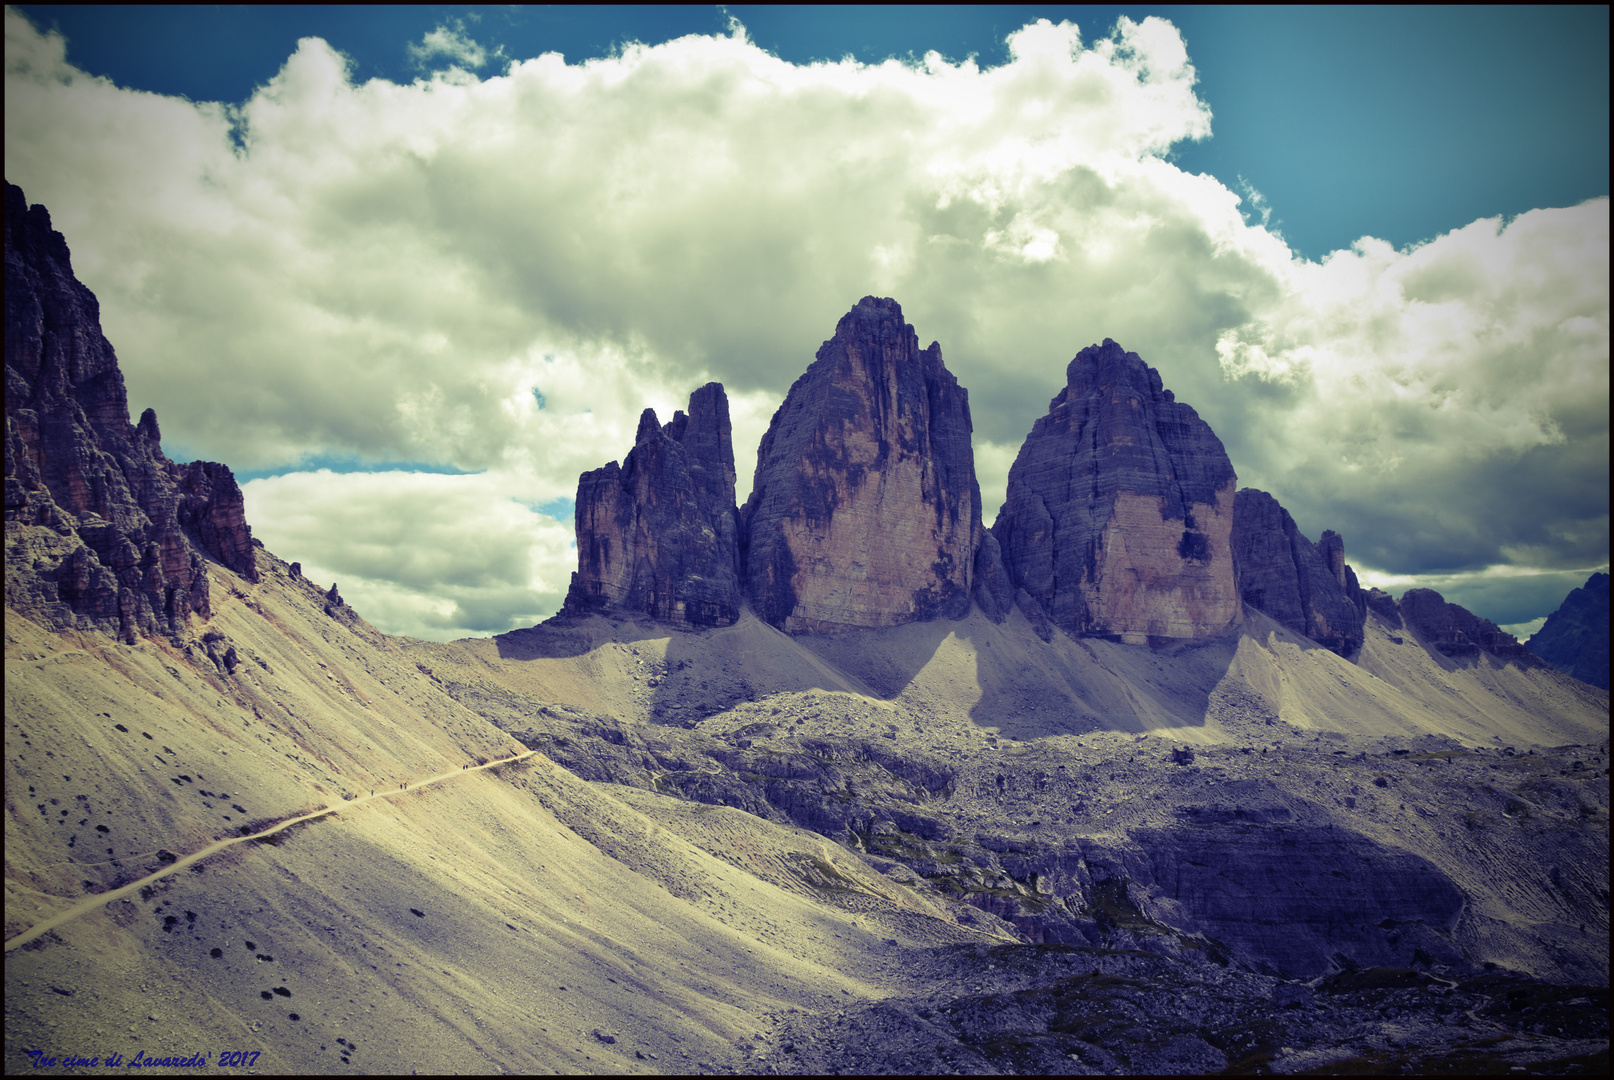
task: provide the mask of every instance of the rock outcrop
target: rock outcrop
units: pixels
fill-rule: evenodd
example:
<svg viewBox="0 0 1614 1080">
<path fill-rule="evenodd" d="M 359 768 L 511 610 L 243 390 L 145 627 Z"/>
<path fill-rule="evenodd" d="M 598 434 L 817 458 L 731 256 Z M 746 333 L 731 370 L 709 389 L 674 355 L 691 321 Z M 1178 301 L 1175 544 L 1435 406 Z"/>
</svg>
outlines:
<svg viewBox="0 0 1614 1080">
<path fill-rule="evenodd" d="M 1607 690 L 1610 683 L 1610 576 L 1606 573 L 1593 573 L 1583 587 L 1573 590 L 1537 633 L 1526 643 L 1528 650 L 1557 670 Z"/>
<path fill-rule="evenodd" d="M 569 614 L 643 615 L 684 628 L 727 626 L 738 620 L 740 604 L 734 458 L 727 398 L 720 384 L 710 383 L 692 393 L 687 414 L 680 411 L 663 427 L 651 408 L 642 413 L 634 447 L 620 466 L 615 462 L 581 475 L 576 504 L 576 530 L 579 560 L 563 610 Z"/>
<path fill-rule="evenodd" d="M 1289 513 L 1269 493 L 1248 487 L 1236 492 L 1232 532 L 1233 560 L 1243 601 L 1267 614 L 1286 627 L 1321 644 L 1343 656 L 1349 656 L 1362 645 L 1367 601 L 1344 558 L 1343 542 L 1336 533 L 1327 530 L 1315 546 L 1299 530 Z"/>
<path fill-rule="evenodd" d="M 228 467 L 208 462 L 173 463 L 162 453 L 156 415 L 149 409 L 131 426 L 125 387 L 113 348 L 101 332 L 97 299 L 73 275 L 68 247 L 43 206 L 29 207 L 20 188 L 5 184 L 6 291 L 5 295 L 6 417 L 5 492 L 7 603 L 57 626 L 110 631 L 131 642 L 137 635 L 179 637 L 191 616 L 210 616 L 209 587 L 202 561 L 214 559 L 248 580 L 257 581 L 253 538 L 245 520 L 242 494 Z"/>
<path fill-rule="evenodd" d="M 1405 625 L 1418 633 L 1426 646 L 1449 657 L 1478 655 L 1482 650 L 1500 656 L 1521 657 L 1527 655 L 1524 646 L 1492 622 L 1475 615 L 1459 605 L 1445 601 L 1442 595 L 1431 589 L 1418 588 L 1407 591 L 1398 602 L 1398 611 Z"/>
<path fill-rule="evenodd" d="M 970 607 L 975 560 L 983 535 L 979 488 L 974 472 L 968 394 L 945 368 L 938 343 L 921 350 L 896 301 L 871 297 L 863 298 L 841 321 L 806 372 L 795 382 L 760 444 L 754 488 L 742 512 L 746 596 L 760 618 L 788 632 L 830 632 L 965 615 Z"/>
<path fill-rule="evenodd" d="M 1009 577 L 1052 622 L 1072 635 L 1102 635 L 1140 643 L 1150 638 L 1200 638 L 1224 633 L 1241 616 L 1231 546 L 1236 476 L 1224 448 L 1208 425 L 1164 388 L 1158 372 L 1108 339 L 1081 351 L 1067 368 L 1067 384 L 1033 428 L 1010 471 L 1006 503 L 993 527 Z"/>
</svg>

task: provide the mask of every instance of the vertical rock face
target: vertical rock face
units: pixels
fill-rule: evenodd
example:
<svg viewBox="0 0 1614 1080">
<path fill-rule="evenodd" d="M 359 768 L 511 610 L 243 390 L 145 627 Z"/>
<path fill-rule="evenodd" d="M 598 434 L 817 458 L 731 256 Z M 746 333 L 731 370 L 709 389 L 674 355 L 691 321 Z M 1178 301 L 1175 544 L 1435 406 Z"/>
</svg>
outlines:
<svg viewBox="0 0 1614 1080">
<path fill-rule="evenodd" d="M 865 297 L 843 319 L 776 413 L 761 444 L 753 490 L 742 512 L 746 595 L 759 617 L 788 632 L 831 632 L 967 614 L 975 560 L 982 536 L 979 487 L 974 472 L 968 395 L 946 369 L 936 342 L 923 351 L 895 300 Z"/>
<path fill-rule="evenodd" d="M 993 527 L 1009 577 L 1058 626 L 1071 634 L 1111 636 L 1136 643 L 1151 637 L 1196 638 L 1224 633 L 1241 615 L 1230 544 L 1236 476 L 1224 448 L 1208 425 L 1164 388 L 1158 373 L 1112 340 L 1082 350 L 1067 368 L 1067 385 L 1034 426 L 1010 471 L 1006 504 Z"/>
<path fill-rule="evenodd" d="M 1354 652 L 1362 644 L 1366 603 L 1345 560 L 1342 539 L 1333 531 L 1325 531 L 1316 546 L 1300 533 L 1291 516 L 1270 494 L 1250 487 L 1237 492 L 1234 504 L 1232 543 L 1234 563 L 1242 599 L 1288 628 L 1346 656 Z"/>
<path fill-rule="evenodd" d="M 1607 690 L 1610 682 L 1610 577 L 1607 573 L 1594 573 L 1583 587 L 1573 590 L 1537 633 L 1527 643 L 1527 649 L 1557 670 Z"/>
<path fill-rule="evenodd" d="M 1445 601 L 1442 595 L 1434 590 L 1420 588 L 1407 591 L 1399 601 L 1398 610 L 1406 626 L 1419 634 L 1425 645 L 1447 656 L 1477 655 L 1481 650 L 1503 656 L 1523 656 L 1526 650 L 1513 636 L 1503 631 L 1493 622 L 1480 618 L 1459 605 Z"/>
<path fill-rule="evenodd" d="M 621 467 L 614 463 L 581 475 L 576 505 L 576 526 L 579 561 L 563 610 L 572 614 L 644 615 L 688 629 L 730 625 L 738 619 L 740 604 L 734 462 L 728 404 L 722 386 L 711 382 L 691 395 L 688 413 L 680 412 L 663 428 L 650 408 L 642 414 L 635 443 Z"/>
<path fill-rule="evenodd" d="M 126 390 L 114 351 L 101 332 L 96 297 L 73 276 L 67 245 L 42 206 L 29 207 L 21 189 L 5 184 L 5 285 L 7 602 L 57 625 L 115 631 L 126 641 L 138 635 L 179 635 L 190 615 L 211 614 L 203 558 L 213 558 L 249 580 L 257 581 L 253 539 L 244 518 L 242 494 L 228 467 L 209 462 L 173 463 L 162 452 L 155 412 L 147 409 L 137 426 L 130 425 Z"/>
</svg>

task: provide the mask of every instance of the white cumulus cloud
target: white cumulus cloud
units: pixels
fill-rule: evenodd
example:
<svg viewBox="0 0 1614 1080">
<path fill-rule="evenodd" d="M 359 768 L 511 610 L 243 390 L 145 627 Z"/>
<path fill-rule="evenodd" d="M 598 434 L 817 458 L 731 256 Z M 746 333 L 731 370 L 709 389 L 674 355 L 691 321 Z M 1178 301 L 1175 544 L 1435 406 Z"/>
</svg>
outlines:
<svg viewBox="0 0 1614 1080">
<path fill-rule="evenodd" d="M 408 53 L 418 66 L 426 68 L 439 57 L 445 58 L 457 65 L 472 69 L 480 69 L 487 64 L 489 57 L 488 51 L 466 33 L 463 20 L 455 18 L 447 21 L 424 35 L 420 43 L 408 45 Z"/>
<path fill-rule="evenodd" d="M 6 172 L 66 233 L 79 275 L 97 294 L 136 407 L 156 406 L 169 444 L 242 470 L 303 469 L 249 486 L 253 525 L 279 554 L 331 572 L 378 626 L 429 636 L 504 628 L 553 610 L 568 561 L 532 507 L 572 496 L 579 473 L 625 455 L 643 406 L 667 419 L 702 382 L 722 380 L 731 395 L 742 500 L 770 413 L 848 308 L 866 294 L 893 296 L 970 392 L 987 515 L 1000 504 L 1008 463 L 1080 348 L 1109 336 L 1141 354 L 1221 435 L 1243 480 L 1270 489 L 1310 533 L 1341 530 L 1354 559 L 1383 574 L 1476 573 L 1499 563 L 1562 570 L 1607 562 L 1608 200 L 1474 224 L 1405 252 L 1367 238 L 1316 263 L 1299 259 L 1217 178 L 1186 173 L 1166 159 L 1173 145 L 1210 134 L 1212 117 L 1177 29 L 1161 19 L 1120 20 L 1112 37 L 1084 43 L 1076 26 L 1039 21 L 1010 35 L 1010 62 L 984 71 L 972 61 L 789 64 L 734 34 L 689 37 L 576 64 L 550 53 L 481 79 L 487 59 L 458 23 L 446 23 L 417 46 L 423 64 L 445 58 L 455 66 L 406 84 L 354 81 L 345 59 L 321 39 L 303 39 L 277 76 L 237 109 L 128 90 L 72 68 L 61 41 L 6 11 Z M 344 495 L 326 519 L 296 511 L 299 498 L 327 505 L 307 464 L 325 457 L 451 465 L 471 475 L 332 480 Z M 425 513 L 431 528 L 386 530 L 361 551 L 333 522 L 368 514 Z M 478 561 L 506 591 L 423 571 L 471 531 L 455 557 Z M 532 529 L 525 563 L 492 536 L 516 542 Z"/>
</svg>

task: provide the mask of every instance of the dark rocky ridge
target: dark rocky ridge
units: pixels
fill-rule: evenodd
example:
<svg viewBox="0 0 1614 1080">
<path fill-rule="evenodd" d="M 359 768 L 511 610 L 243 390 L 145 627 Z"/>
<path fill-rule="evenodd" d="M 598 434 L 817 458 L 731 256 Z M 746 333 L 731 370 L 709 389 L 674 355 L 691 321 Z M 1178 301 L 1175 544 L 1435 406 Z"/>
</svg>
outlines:
<svg viewBox="0 0 1614 1080">
<path fill-rule="evenodd" d="M 974 466 L 967 392 L 945 368 L 937 342 L 922 350 L 896 301 L 869 296 L 844 316 L 807 371 L 795 382 L 761 442 L 753 490 L 743 510 L 746 593 L 756 613 L 766 621 L 788 631 L 832 632 L 967 614 L 970 605 L 975 559 L 984 530 Z"/>
<path fill-rule="evenodd" d="M 735 503 L 735 472 L 727 398 L 720 384 L 710 383 L 692 393 L 687 414 L 681 411 L 663 428 L 652 409 L 642 413 L 635 444 L 620 468 L 615 461 L 581 476 L 576 503 L 576 527 L 579 561 L 563 610 L 567 615 L 636 613 L 689 629 L 731 625 L 739 617 L 738 536 Z"/>
<path fill-rule="evenodd" d="M 1300 533 L 1290 514 L 1269 494 L 1249 487 L 1236 492 L 1232 538 L 1234 563 L 1243 601 L 1271 616 L 1286 627 L 1348 657 L 1362 645 L 1368 600 L 1358 587 L 1353 570 L 1344 561 L 1343 541 L 1333 531 L 1325 531 L 1316 546 Z"/>
<path fill-rule="evenodd" d="M 129 642 L 138 635 L 179 637 L 193 615 L 206 620 L 211 611 L 204 559 L 214 559 L 248 580 L 257 581 L 253 539 L 245 519 L 242 493 L 228 467 L 210 462 L 173 463 L 162 453 L 155 411 L 145 410 L 137 426 L 130 424 L 126 389 L 113 348 L 101 333 L 96 297 L 73 276 L 68 247 L 43 206 L 28 207 L 23 191 L 7 182 L 5 196 L 6 297 L 6 444 L 7 602 L 56 626 L 106 630 Z"/>
<path fill-rule="evenodd" d="M 1036 422 L 1010 471 L 1006 503 L 993 527 L 1010 581 L 1053 623 L 1070 634 L 1116 636 L 1128 640 L 1208 637 L 1227 631 L 1240 616 L 1230 543 L 1236 475 L 1221 443 L 1197 413 L 1165 390 L 1158 372 L 1108 339 L 1081 351 L 1067 367 L 1067 386 L 1052 400 L 1048 414 Z"/>
<path fill-rule="evenodd" d="M 1448 602 L 1435 590 L 1419 588 L 1407 591 L 1399 601 L 1398 610 L 1405 625 L 1419 634 L 1425 645 L 1449 657 L 1477 655 L 1482 650 L 1496 655 L 1523 658 L 1528 655 L 1523 645 L 1492 622 L 1479 617 L 1459 605 Z"/>
<path fill-rule="evenodd" d="M 634 447 L 620 469 L 614 463 L 581 476 L 577 501 L 579 566 L 562 613 L 650 617 L 686 628 L 731 625 L 744 598 L 762 619 L 788 632 L 832 632 L 968 614 L 979 556 L 985 555 L 982 605 L 1000 618 L 1009 601 L 993 544 L 986 545 L 974 468 L 967 394 L 946 369 L 937 344 L 921 350 L 896 301 L 866 297 L 848 313 L 782 403 L 760 445 L 754 488 L 743 510 L 735 506 L 734 464 L 726 398 L 720 384 L 708 384 L 691 397 L 690 411 L 662 428 L 647 409 Z"/>
<path fill-rule="evenodd" d="M 1593 573 L 1583 587 L 1572 591 L 1542 627 L 1526 644 L 1529 651 L 1542 659 L 1555 669 L 1607 690 L 1610 683 L 1610 576 L 1606 573 Z"/>
</svg>

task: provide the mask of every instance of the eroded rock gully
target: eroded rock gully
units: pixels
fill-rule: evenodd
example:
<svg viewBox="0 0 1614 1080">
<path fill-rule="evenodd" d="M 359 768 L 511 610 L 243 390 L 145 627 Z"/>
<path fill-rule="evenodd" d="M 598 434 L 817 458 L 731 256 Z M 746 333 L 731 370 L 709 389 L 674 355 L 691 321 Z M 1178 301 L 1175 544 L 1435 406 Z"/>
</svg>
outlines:
<svg viewBox="0 0 1614 1080">
<path fill-rule="evenodd" d="M 7 182 L 5 195 L 6 305 L 6 602 L 57 627 L 106 630 L 129 642 L 140 636 L 182 637 L 191 618 L 208 619 L 212 609 L 203 560 L 216 560 L 250 582 L 257 579 L 253 542 L 240 489 L 227 466 L 210 462 L 174 463 L 163 454 L 155 411 L 149 409 L 131 426 L 126 389 L 113 348 L 102 334 L 96 297 L 73 276 L 68 246 L 42 206 L 29 207 L 22 191 Z"/>
</svg>

